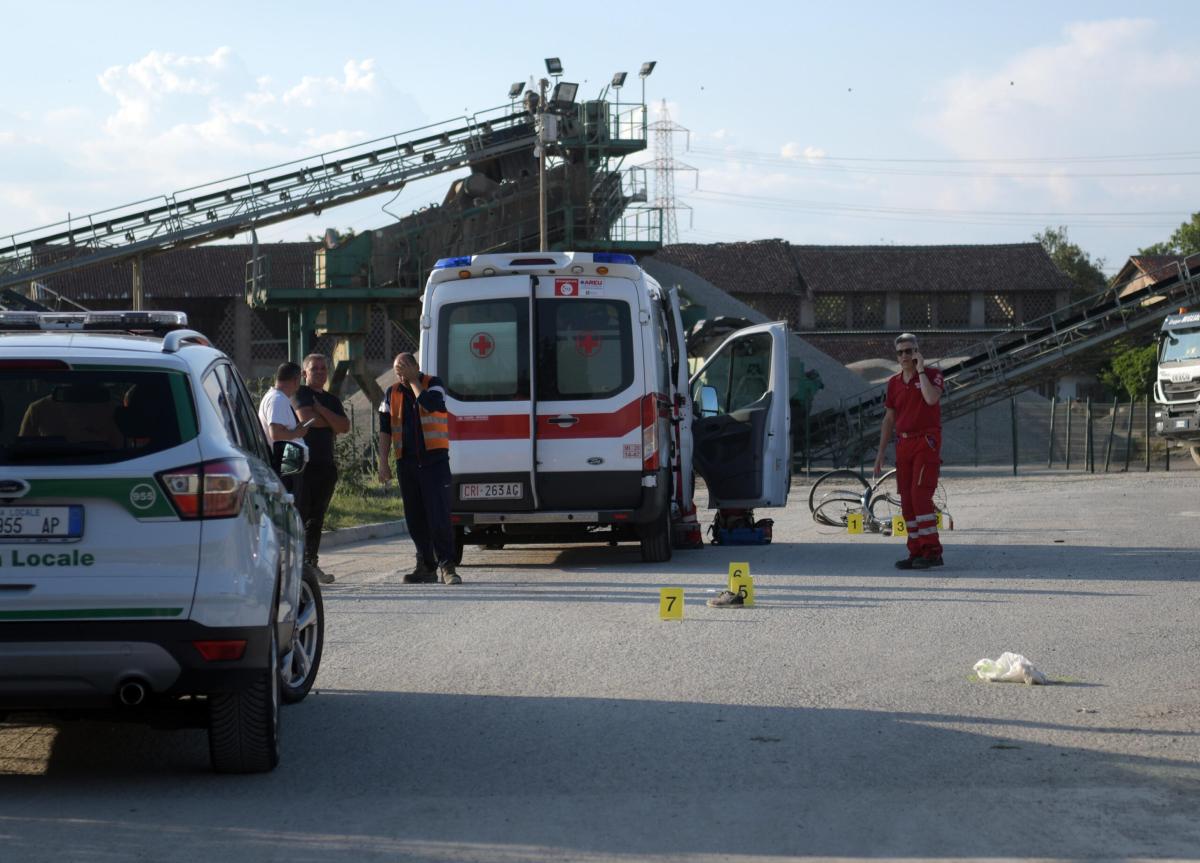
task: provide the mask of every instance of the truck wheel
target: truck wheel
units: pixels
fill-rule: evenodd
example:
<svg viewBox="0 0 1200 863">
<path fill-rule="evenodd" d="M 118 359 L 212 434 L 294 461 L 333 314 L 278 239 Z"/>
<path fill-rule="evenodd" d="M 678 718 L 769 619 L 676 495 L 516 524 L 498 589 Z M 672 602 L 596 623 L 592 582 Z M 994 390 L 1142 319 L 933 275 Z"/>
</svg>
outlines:
<svg viewBox="0 0 1200 863">
<path fill-rule="evenodd" d="M 279 745 L 280 673 L 275 615 L 271 614 L 268 665 L 249 686 L 238 691 L 210 694 L 209 699 L 209 743 L 212 766 L 218 773 L 263 773 L 271 771 L 279 763 Z"/>
<path fill-rule="evenodd" d="M 672 552 L 670 516 L 670 508 L 665 506 L 661 517 L 651 524 L 642 526 L 640 542 L 641 556 L 643 562 L 665 562 L 671 560 Z"/>
<path fill-rule="evenodd" d="M 1200 466 L 1200 446 L 1190 446 L 1190 452 L 1191 456 L 1194 462 L 1197 466 Z"/>
</svg>

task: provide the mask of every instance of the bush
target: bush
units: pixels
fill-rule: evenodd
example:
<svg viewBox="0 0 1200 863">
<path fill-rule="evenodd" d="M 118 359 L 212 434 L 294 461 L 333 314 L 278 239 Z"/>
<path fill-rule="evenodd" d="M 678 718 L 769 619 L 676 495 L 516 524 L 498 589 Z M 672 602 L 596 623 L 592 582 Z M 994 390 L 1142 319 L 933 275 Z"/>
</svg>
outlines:
<svg viewBox="0 0 1200 863">
<path fill-rule="evenodd" d="M 1157 350 L 1156 343 L 1139 347 L 1130 347 L 1113 355 L 1105 368 L 1100 371 L 1099 377 L 1102 382 L 1114 390 L 1123 390 L 1129 397 L 1134 399 L 1144 396 L 1153 384 L 1156 376 Z"/>
</svg>

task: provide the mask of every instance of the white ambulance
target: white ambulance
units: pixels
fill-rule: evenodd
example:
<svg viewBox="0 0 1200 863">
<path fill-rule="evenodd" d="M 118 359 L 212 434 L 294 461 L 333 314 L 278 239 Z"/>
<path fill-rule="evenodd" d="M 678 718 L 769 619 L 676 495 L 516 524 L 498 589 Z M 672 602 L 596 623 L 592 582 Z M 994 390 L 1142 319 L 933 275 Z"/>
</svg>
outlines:
<svg viewBox="0 0 1200 863">
<path fill-rule="evenodd" d="M 689 379 L 678 297 L 646 274 L 629 254 L 595 252 L 535 252 L 448 258 L 436 262 L 422 300 L 420 368 L 445 382 L 451 443 L 452 511 L 460 548 L 464 544 L 498 548 L 511 543 L 640 542 L 643 561 L 669 561 L 673 546 L 698 546 L 702 540 L 693 501 L 693 469 L 705 479 L 712 508 L 780 507 L 786 505 L 791 466 L 786 323 L 755 325 L 731 334 Z"/>
</svg>

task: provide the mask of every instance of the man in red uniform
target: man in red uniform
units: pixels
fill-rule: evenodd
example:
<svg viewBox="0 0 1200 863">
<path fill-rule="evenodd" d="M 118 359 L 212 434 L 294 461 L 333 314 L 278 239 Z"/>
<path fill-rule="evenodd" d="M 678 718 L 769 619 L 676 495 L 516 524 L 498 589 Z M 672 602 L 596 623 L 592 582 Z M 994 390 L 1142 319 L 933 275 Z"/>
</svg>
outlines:
<svg viewBox="0 0 1200 863">
<path fill-rule="evenodd" d="M 933 495 L 939 480 L 941 433 L 940 401 L 943 391 L 943 380 L 940 371 L 926 368 L 915 334 L 903 333 L 894 340 L 901 371 L 888 380 L 885 401 L 885 412 L 877 457 L 874 464 L 874 476 L 882 473 L 886 448 L 894 431 L 896 435 L 896 475 L 907 532 L 908 557 L 895 563 L 898 569 L 925 569 L 943 564 L 942 549 L 938 535 Z"/>
</svg>

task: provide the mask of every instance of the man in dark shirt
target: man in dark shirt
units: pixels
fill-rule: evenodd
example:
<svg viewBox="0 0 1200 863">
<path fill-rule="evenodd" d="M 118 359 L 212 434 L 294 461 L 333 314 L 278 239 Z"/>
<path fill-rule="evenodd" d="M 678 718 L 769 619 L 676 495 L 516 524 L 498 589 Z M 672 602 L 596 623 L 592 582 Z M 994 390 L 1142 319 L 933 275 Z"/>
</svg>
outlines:
<svg viewBox="0 0 1200 863">
<path fill-rule="evenodd" d="M 335 579 L 319 567 L 319 548 L 325 515 L 337 483 L 338 474 L 334 452 L 335 436 L 349 431 L 350 425 L 341 401 L 326 389 L 329 371 L 326 356 L 319 354 L 310 354 L 304 360 L 305 384 L 298 389 L 294 398 L 298 416 L 302 423 L 313 420 L 305 439 L 310 453 L 297 506 L 305 526 L 305 566 L 311 569 L 322 584 L 332 583 Z"/>
<path fill-rule="evenodd" d="M 433 583 L 440 577 L 444 584 L 461 584 L 455 565 L 455 538 L 450 518 L 451 500 L 451 477 L 449 463 L 449 430 L 444 387 L 440 379 L 421 373 L 412 353 L 400 353 L 392 365 L 398 381 L 386 391 L 380 407 L 379 478 L 382 484 L 390 481 L 389 450 L 394 451 L 406 522 L 417 551 L 417 567 L 402 578 L 405 583 Z"/>
</svg>

